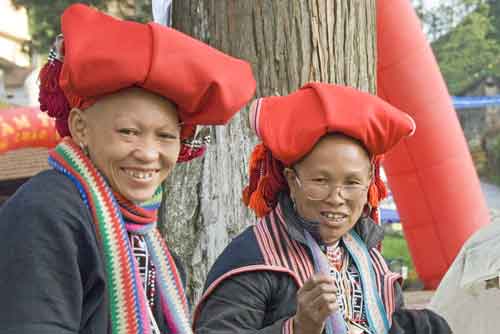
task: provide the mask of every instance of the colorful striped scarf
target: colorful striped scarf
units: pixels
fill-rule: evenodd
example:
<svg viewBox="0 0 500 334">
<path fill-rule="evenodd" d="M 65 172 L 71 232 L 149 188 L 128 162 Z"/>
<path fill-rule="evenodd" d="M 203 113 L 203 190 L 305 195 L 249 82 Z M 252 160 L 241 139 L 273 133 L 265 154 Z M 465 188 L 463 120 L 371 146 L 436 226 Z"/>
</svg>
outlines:
<svg viewBox="0 0 500 334">
<path fill-rule="evenodd" d="M 164 315 L 172 334 L 192 333 L 188 318 L 188 308 L 183 287 L 176 266 L 170 253 L 156 226 L 157 211 L 162 197 L 161 187 L 155 194 L 152 199 L 139 206 L 112 192 L 106 181 L 90 160 L 70 138 L 66 138 L 50 153 L 49 160 L 50 165 L 71 179 L 78 189 L 82 198 L 92 215 L 97 236 L 103 253 L 107 278 L 107 286 L 112 334 L 153 334 L 148 313 L 146 296 L 128 238 L 127 232 L 143 235 L 157 273 L 157 285 Z"/>
</svg>

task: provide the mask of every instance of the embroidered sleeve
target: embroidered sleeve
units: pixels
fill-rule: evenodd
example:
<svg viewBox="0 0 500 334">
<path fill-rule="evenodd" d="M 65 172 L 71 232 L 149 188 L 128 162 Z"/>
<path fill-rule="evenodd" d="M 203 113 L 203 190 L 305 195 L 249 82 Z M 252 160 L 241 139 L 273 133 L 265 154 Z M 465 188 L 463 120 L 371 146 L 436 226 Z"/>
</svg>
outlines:
<svg viewBox="0 0 500 334">
<path fill-rule="evenodd" d="M 288 319 L 284 321 L 283 320 L 282 327 L 282 334 L 292 334 L 294 333 L 293 328 L 293 317 L 292 317 Z"/>
</svg>

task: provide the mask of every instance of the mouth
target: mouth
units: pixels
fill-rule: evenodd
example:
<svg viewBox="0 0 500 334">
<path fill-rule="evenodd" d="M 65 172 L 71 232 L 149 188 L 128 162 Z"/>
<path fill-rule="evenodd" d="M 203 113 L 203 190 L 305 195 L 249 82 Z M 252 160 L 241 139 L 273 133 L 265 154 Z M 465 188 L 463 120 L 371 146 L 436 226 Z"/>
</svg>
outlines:
<svg viewBox="0 0 500 334">
<path fill-rule="evenodd" d="M 148 169 L 126 168 L 120 168 L 121 171 L 126 175 L 132 179 L 139 182 L 148 182 L 152 180 L 158 175 L 159 171 L 159 169 Z"/>
<path fill-rule="evenodd" d="M 333 227 L 345 224 L 347 223 L 349 219 L 349 215 L 339 212 L 323 211 L 322 210 L 321 215 L 327 225 Z"/>
</svg>

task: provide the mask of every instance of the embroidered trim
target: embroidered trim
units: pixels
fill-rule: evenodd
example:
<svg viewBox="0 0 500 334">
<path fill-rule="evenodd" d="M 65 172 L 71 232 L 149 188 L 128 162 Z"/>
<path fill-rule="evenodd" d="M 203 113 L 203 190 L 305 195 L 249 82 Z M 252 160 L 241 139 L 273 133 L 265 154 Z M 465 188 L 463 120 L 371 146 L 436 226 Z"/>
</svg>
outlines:
<svg viewBox="0 0 500 334">
<path fill-rule="evenodd" d="M 293 317 L 284 321 L 282 325 L 282 334 L 292 334 L 294 333 L 293 326 Z"/>
</svg>

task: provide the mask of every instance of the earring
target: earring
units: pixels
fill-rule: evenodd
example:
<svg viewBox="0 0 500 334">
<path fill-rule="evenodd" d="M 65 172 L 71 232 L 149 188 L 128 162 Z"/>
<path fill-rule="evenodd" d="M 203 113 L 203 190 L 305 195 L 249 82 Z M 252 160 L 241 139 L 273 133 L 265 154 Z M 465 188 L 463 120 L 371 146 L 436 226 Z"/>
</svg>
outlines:
<svg viewBox="0 0 500 334">
<path fill-rule="evenodd" d="M 88 157 L 89 155 L 88 146 L 83 143 L 80 143 L 79 145 L 83 153 Z"/>
</svg>

